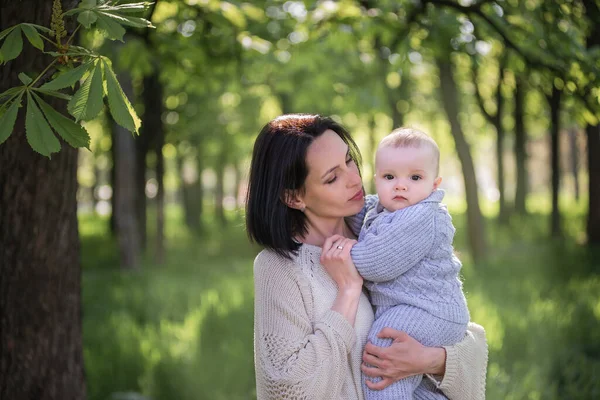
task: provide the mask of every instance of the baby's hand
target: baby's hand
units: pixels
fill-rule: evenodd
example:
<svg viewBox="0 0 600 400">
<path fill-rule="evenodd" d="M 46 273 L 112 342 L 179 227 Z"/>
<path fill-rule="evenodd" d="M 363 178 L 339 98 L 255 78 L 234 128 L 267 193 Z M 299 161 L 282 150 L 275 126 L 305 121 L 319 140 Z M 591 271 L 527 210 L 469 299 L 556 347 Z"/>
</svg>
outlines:
<svg viewBox="0 0 600 400">
<path fill-rule="evenodd" d="M 352 260 L 350 254 L 351 249 L 358 241 L 339 235 L 334 235 L 325 240 L 322 250 L 320 261 L 328 273 L 336 283 L 339 289 L 343 289 L 362 286 L 363 279 L 358 273 Z"/>
</svg>

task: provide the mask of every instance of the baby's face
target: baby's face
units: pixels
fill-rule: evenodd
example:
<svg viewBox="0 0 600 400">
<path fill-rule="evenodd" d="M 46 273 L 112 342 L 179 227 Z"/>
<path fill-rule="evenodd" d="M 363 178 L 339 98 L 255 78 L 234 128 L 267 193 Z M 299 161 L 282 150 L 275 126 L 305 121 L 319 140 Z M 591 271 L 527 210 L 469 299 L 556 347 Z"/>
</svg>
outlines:
<svg viewBox="0 0 600 400">
<path fill-rule="evenodd" d="M 417 203 L 425 199 L 439 186 L 442 179 L 436 176 L 436 162 L 433 150 L 426 146 L 420 148 L 402 147 L 397 148 L 391 147 L 383 147 L 378 150 L 376 158 L 376 172 L 375 181 L 380 203 L 389 211 L 396 211 Z"/>
</svg>

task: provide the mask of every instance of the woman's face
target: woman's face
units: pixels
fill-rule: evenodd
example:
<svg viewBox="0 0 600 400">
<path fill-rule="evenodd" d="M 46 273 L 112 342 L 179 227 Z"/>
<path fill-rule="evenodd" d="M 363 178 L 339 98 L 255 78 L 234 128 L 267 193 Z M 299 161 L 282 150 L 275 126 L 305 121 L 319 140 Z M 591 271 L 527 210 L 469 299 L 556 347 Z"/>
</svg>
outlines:
<svg viewBox="0 0 600 400">
<path fill-rule="evenodd" d="M 314 140 L 307 150 L 306 161 L 308 169 L 308 174 L 305 182 L 304 191 L 299 197 L 305 208 L 306 215 L 310 217 L 311 215 L 323 218 L 338 218 L 357 214 L 362 208 L 364 204 L 364 193 L 358 168 L 350 156 L 348 145 L 332 130 L 328 130 Z"/>
</svg>

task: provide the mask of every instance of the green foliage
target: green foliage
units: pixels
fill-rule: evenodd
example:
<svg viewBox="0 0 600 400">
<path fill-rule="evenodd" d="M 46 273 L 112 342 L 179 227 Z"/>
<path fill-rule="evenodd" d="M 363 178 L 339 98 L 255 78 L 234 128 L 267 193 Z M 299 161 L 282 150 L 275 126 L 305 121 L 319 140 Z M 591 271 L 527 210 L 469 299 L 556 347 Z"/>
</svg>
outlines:
<svg viewBox="0 0 600 400">
<path fill-rule="evenodd" d="M 33 100 L 30 92 L 28 90 L 27 95 L 27 106 L 26 119 L 25 123 L 27 140 L 33 149 L 37 152 L 49 158 L 52 153 L 60 151 L 61 146 L 58 140 L 54 135 L 50 127 L 36 104 Z"/>
<path fill-rule="evenodd" d="M 86 48 L 69 44 L 79 27 L 72 33 L 66 43 L 62 43 L 61 38 L 66 36 L 63 17 L 68 16 L 76 16 L 80 26 L 90 29 L 95 23 L 112 40 L 122 40 L 125 30 L 123 26 L 142 28 L 154 27 L 149 21 L 128 14 L 144 11 L 151 3 L 135 3 L 120 5 L 113 2 L 105 2 L 98 4 L 97 0 L 82 0 L 78 7 L 63 13 L 60 1 L 54 1 L 51 29 L 33 24 L 19 24 L 0 32 L 0 40 L 4 40 L 0 52 L 0 62 L 5 63 L 18 57 L 23 47 L 22 33 L 34 47 L 44 52 L 43 38 L 55 46 L 57 51 L 46 51 L 56 59 L 34 79 L 22 72 L 18 76 L 24 86 L 9 89 L 0 95 L 0 100 L 8 98 L 0 106 L 0 110 L 6 110 L 0 121 L 0 143 L 6 140 L 13 130 L 21 98 L 27 95 L 26 135 L 32 149 L 47 157 L 60 150 L 60 143 L 52 132 L 51 126 L 71 146 L 89 148 L 89 136 L 83 127 L 76 122 L 94 119 L 103 109 L 104 88 L 106 84 L 110 111 L 115 121 L 132 132 L 139 133 L 140 121 L 129 101 L 124 94 L 112 69 L 106 58 Z M 75 122 L 63 116 L 50 105 L 37 96 L 35 92 L 69 101 L 67 107 Z M 46 72 L 59 63 L 65 65 L 66 69 L 54 79 L 38 87 L 36 85 Z M 87 74 L 87 78 L 73 96 L 59 91 L 66 88 L 73 87 Z M 56 38 L 55 42 L 42 36 L 45 32 Z M 73 68 L 73 61 L 81 64 Z M 38 108 L 36 101 L 41 105 L 43 112 Z"/>
</svg>

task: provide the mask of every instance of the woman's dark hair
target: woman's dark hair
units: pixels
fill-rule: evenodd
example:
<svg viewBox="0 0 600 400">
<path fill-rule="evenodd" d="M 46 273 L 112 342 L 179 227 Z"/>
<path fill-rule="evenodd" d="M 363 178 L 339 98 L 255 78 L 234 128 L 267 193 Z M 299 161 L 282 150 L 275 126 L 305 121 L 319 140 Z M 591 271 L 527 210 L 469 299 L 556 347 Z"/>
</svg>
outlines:
<svg viewBox="0 0 600 400">
<path fill-rule="evenodd" d="M 306 163 L 306 153 L 310 144 L 327 130 L 333 130 L 349 147 L 349 154 L 358 167 L 362 164 L 358 148 L 346 129 L 332 119 L 318 115 L 298 114 L 289 114 L 278 117 L 265 125 L 255 141 L 250 170 L 246 206 L 246 227 L 250 240 L 273 250 L 282 256 L 288 258 L 302 245 L 294 240 L 294 236 L 303 236 L 307 231 L 305 213 L 289 207 L 283 202 L 287 191 L 302 191 L 308 174 L 308 167 Z"/>
</svg>

